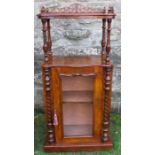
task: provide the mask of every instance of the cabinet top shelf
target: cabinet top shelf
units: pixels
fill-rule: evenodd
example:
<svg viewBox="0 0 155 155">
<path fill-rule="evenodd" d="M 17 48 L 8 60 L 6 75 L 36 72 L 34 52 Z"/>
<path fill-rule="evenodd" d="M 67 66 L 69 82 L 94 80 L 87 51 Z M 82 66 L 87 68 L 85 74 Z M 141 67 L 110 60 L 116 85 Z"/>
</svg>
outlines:
<svg viewBox="0 0 155 155">
<path fill-rule="evenodd" d="M 76 67 L 81 66 L 97 66 L 104 65 L 101 62 L 101 57 L 96 55 L 91 55 L 93 56 L 54 56 L 53 59 L 52 63 L 49 65 L 54 66 L 78 66 Z"/>
<path fill-rule="evenodd" d="M 79 18 L 83 17 L 90 18 L 88 17 L 95 18 L 99 18 L 104 19 L 113 18 L 117 15 L 115 15 L 113 7 L 109 7 L 107 10 L 105 7 L 102 9 L 96 8 L 98 9 L 92 8 L 91 8 L 75 3 L 77 4 L 73 4 L 68 7 L 60 8 L 48 8 L 42 7 L 40 13 L 38 15 L 39 18 L 44 19 L 48 19 L 52 17 L 61 18 Z"/>
</svg>

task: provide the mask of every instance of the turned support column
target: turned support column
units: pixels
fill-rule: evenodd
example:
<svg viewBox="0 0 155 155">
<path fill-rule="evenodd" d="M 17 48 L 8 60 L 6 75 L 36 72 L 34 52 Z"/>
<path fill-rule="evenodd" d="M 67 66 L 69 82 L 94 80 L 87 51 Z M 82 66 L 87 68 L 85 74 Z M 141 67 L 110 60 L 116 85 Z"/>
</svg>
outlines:
<svg viewBox="0 0 155 155">
<path fill-rule="evenodd" d="M 106 25 L 106 19 L 102 19 L 102 35 L 101 48 L 101 63 L 104 64 L 105 62 L 105 51 L 106 39 L 106 35 L 105 37 L 106 33 L 105 35 Z M 103 13 L 106 13 L 106 9 L 104 6 Z"/>
<path fill-rule="evenodd" d="M 110 38 L 111 32 L 111 26 L 112 18 L 108 18 L 110 19 L 107 19 L 107 38 L 106 51 L 106 64 L 110 64 L 110 59 L 109 55 L 111 50 Z M 108 14 L 114 13 L 113 7 L 109 7 L 108 12 Z"/>
<path fill-rule="evenodd" d="M 43 43 L 44 59 L 44 63 L 47 64 L 51 63 L 52 61 L 52 49 L 51 51 L 52 47 L 51 35 L 50 30 L 50 19 L 41 19 L 42 23 L 43 39 Z M 41 10 L 42 13 L 47 12 L 49 11 L 43 7 Z"/>
<path fill-rule="evenodd" d="M 44 99 L 45 107 L 44 105 L 45 109 L 46 117 L 47 133 L 47 138 L 46 136 L 48 144 L 52 144 L 55 143 L 55 138 L 54 123 L 54 108 L 52 96 L 51 90 L 52 92 L 51 83 L 51 69 L 48 67 L 43 67 L 42 69 L 43 77 L 44 93 Z"/>
<path fill-rule="evenodd" d="M 106 65 L 103 72 L 104 72 L 104 111 L 103 122 L 102 139 L 103 142 L 107 142 L 110 141 L 109 131 L 110 129 L 109 130 L 110 124 L 110 116 L 111 104 L 112 88 L 112 69 L 113 67 L 110 61 L 110 59 L 109 55 L 111 50 L 110 39 L 111 29 L 111 25 L 112 19 L 110 18 L 108 19 L 107 20 L 107 35 L 106 52 L 105 65 Z M 114 12 L 112 7 L 109 7 L 108 11 L 108 15 L 109 14 Z"/>
<path fill-rule="evenodd" d="M 52 94 L 51 75 L 51 68 L 46 66 L 43 66 L 42 69 L 42 75 L 44 88 L 43 93 L 44 91 L 44 98 L 46 121 L 47 130 L 46 141 L 48 144 L 52 144 L 55 143 L 55 138 L 54 121 L 54 107 L 53 103 Z M 50 30 L 50 19 L 41 19 L 42 23 L 43 39 L 43 43 L 44 61 L 44 65 L 49 64 L 52 62 L 52 57 L 51 46 L 52 46 Z M 45 9 L 44 6 L 41 10 L 41 13 L 45 13 L 48 12 L 48 9 Z"/>
<path fill-rule="evenodd" d="M 111 50 L 110 39 L 111 27 L 111 23 L 112 19 L 107 19 L 107 24 L 108 22 L 107 29 L 107 39 L 106 52 L 106 64 L 109 64 L 110 63 L 110 59 L 109 55 Z"/>
<path fill-rule="evenodd" d="M 102 45 L 101 49 L 102 47 L 101 56 L 101 61 L 103 65 L 105 62 L 105 48 L 106 42 L 105 38 L 106 40 L 105 35 L 106 23 L 106 19 L 102 19 Z"/>
<path fill-rule="evenodd" d="M 51 37 L 51 33 L 50 29 L 51 31 L 50 20 L 49 18 L 47 21 L 47 38 L 48 52 L 48 63 L 52 63 L 53 54 L 52 51 L 52 44 Z"/>
<path fill-rule="evenodd" d="M 104 91 L 105 89 L 104 96 L 104 111 L 103 120 L 102 141 L 105 142 L 109 141 L 110 140 L 109 137 L 109 133 L 110 121 L 110 117 L 111 103 L 112 87 L 112 65 L 107 65 L 105 68 L 104 75 L 104 79 L 105 77 L 104 82 L 105 80 L 104 87 Z"/>
</svg>

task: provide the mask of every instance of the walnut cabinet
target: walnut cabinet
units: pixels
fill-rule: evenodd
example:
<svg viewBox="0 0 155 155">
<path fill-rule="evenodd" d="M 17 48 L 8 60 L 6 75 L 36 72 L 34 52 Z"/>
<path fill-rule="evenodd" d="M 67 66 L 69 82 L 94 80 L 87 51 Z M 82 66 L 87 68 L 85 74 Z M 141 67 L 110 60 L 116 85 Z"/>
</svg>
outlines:
<svg viewBox="0 0 155 155">
<path fill-rule="evenodd" d="M 41 12 L 37 15 L 42 21 L 44 61 L 42 65 L 43 92 L 44 98 L 44 105 L 46 121 L 46 135 L 45 142 L 43 147 L 46 152 L 77 151 L 88 151 L 110 149 L 112 148 L 112 142 L 110 138 L 109 131 L 110 108 L 111 104 L 112 76 L 112 70 L 113 66 L 110 60 L 109 55 L 111 47 L 110 46 L 110 39 L 111 25 L 112 19 L 116 16 L 112 7 L 110 7 L 106 10 L 105 8 L 96 10 L 96 9 L 87 8 L 78 4 L 74 4 L 67 8 L 54 9 L 42 7 Z M 52 49 L 52 37 L 50 31 L 52 22 L 49 21 L 53 18 L 97 18 L 102 20 L 103 28 L 102 26 L 101 56 L 95 56 L 91 55 L 89 56 L 53 56 Z"/>
</svg>

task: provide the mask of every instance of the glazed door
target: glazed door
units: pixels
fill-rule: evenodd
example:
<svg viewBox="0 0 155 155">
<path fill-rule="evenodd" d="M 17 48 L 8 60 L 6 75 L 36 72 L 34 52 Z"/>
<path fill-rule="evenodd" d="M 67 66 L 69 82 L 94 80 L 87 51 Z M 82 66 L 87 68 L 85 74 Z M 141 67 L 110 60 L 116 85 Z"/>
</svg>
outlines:
<svg viewBox="0 0 155 155">
<path fill-rule="evenodd" d="M 55 82 L 53 85 L 53 90 L 54 96 L 53 94 L 54 104 L 54 112 L 56 139 L 56 143 L 74 143 L 89 142 L 93 142 L 100 141 L 101 133 L 101 126 L 103 107 L 103 89 L 102 68 L 98 67 L 61 67 L 59 68 L 54 68 L 52 72 L 52 77 Z"/>
</svg>

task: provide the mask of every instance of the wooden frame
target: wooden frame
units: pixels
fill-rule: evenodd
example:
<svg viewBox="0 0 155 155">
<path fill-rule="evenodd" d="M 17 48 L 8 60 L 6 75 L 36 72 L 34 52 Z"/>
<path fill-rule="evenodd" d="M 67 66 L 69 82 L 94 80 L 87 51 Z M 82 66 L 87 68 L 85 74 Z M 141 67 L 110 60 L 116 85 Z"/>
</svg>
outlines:
<svg viewBox="0 0 155 155">
<path fill-rule="evenodd" d="M 97 118 L 102 118 L 102 103 L 101 105 L 103 98 L 102 97 L 103 92 L 102 87 L 103 83 L 102 85 L 102 69 L 98 67 L 94 68 L 90 67 L 84 67 L 86 68 L 80 67 L 63 67 L 61 68 L 54 68 L 53 71 L 53 81 L 57 81 L 55 85 L 55 83 L 53 83 L 53 95 L 56 96 L 57 96 L 57 94 L 61 92 L 61 86 L 60 81 L 61 83 L 60 76 L 64 75 L 62 76 L 69 76 L 67 75 L 76 76 L 89 76 L 87 77 L 94 76 L 95 74 L 94 87 L 93 107 L 94 121 L 94 131 L 94 135 L 91 137 L 75 138 L 77 137 L 67 138 L 63 138 L 63 126 L 62 119 L 63 121 L 62 114 L 62 110 L 61 98 L 60 96 L 55 98 L 54 97 L 55 107 L 56 111 L 58 111 L 58 117 L 60 121 L 61 121 L 59 126 L 55 126 L 56 135 L 61 135 L 56 138 L 56 142 L 59 143 L 59 142 L 61 143 L 62 141 L 67 142 L 71 139 L 73 141 L 77 143 L 80 142 L 93 142 L 101 136 L 101 130 L 100 132 L 101 126 L 101 120 L 103 119 L 99 119 Z M 78 74 L 73 73 L 76 71 Z M 61 95 L 60 93 L 59 95 Z M 99 127 L 100 125 L 100 129 Z M 99 87 L 96 87 L 97 86 Z"/>
<path fill-rule="evenodd" d="M 93 9 L 82 6 L 78 4 L 74 4 L 69 7 L 65 8 L 55 9 L 46 8 L 42 7 L 41 11 L 38 15 L 42 22 L 43 40 L 44 62 L 42 65 L 43 92 L 44 98 L 44 104 L 47 128 L 44 149 L 46 152 L 59 151 L 82 151 L 84 150 L 89 151 L 103 149 L 112 149 L 112 144 L 109 134 L 109 126 L 111 101 L 112 85 L 112 70 L 113 66 L 110 61 L 110 57 L 109 56 L 111 48 L 110 43 L 111 23 L 115 15 L 113 7 L 109 7 L 107 11 L 105 7 L 101 10 Z M 65 61 L 66 63 L 61 62 L 61 58 L 53 57 L 52 50 L 52 40 L 50 32 L 50 18 L 97 18 L 102 19 L 103 26 L 102 27 L 102 47 L 101 54 L 100 58 L 93 57 L 85 58 L 70 58 Z M 63 127 L 62 123 L 63 119 L 62 115 L 61 92 L 61 76 L 66 76 L 70 77 L 79 76 L 91 76 L 95 75 L 94 91 L 93 106 L 94 115 L 93 116 L 94 120 L 93 127 L 93 137 L 73 137 L 63 138 Z M 82 65 L 81 62 L 85 62 Z"/>
</svg>

